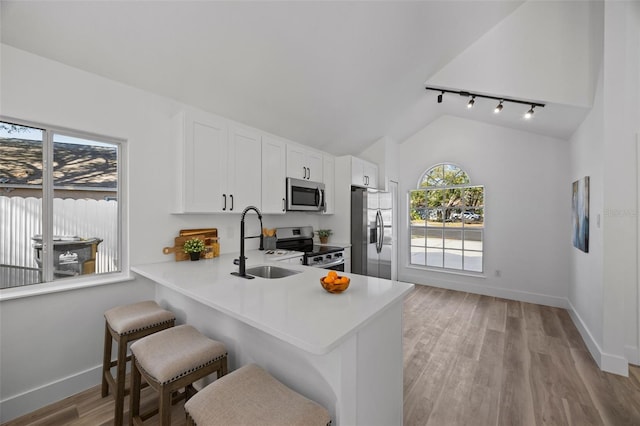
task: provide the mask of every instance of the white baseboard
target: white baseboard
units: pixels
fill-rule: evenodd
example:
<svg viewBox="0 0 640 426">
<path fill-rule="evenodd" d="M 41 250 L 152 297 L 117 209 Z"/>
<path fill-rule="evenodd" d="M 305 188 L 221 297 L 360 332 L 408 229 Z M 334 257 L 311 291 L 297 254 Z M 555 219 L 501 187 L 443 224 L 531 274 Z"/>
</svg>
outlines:
<svg viewBox="0 0 640 426">
<path fill-rule="evenodd" d="M 640 365 L 640 349 L 636 346 L 627 346 L 629 345 L 625 346 L 625 355 L 627 359 L 630 364 L 639 365 Z"/>
<path fill-rule="evenodd" d="M 576 310 L 569 300 L 567 300 L 568 306 L 568 311 L 572 320 L 577 328 L 590 353 L 601 370 L 615 374 L 621 375 L 627 377 L 628 375 L 628 360 L 623 357 L 603 352 L 601 348 Z"/>
<path fill-rule="evenodd" d="M 428 284 L 419 283 L 417 284 L 426 285 L 453 290 L 466 292 L 483 295 L 497 297 L 542 305 L 567 309 L 568 307 L 568 300 L 565 298 L 515 290 L 468 283 L 457 282 L 445 280 L 436 280 L 430 279 Z M 404 277 L 409 279 L 402 279 L 408 282 L 417 283 L 415 277 Z"/>
<path fill-rule="evenodd" d="M 102 366 L 100 365 L 95 367 L 61 379 L 56 381 L 5 399 L 0 402 L 0 422 L 1 424 L 73 395 L 95 386 L 101 383 L 101 376 Z"/>
</svg>

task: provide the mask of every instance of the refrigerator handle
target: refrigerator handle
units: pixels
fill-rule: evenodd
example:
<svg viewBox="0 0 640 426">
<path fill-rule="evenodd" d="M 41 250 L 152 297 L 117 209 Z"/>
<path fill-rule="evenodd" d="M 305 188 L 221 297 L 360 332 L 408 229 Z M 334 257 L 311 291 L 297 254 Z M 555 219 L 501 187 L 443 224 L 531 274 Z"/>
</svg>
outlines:
<svg viewBox="0 0 640 426">
<path fill-rule="evenodd" d="M 384 232 L 383 222 L 382 217 L 381 211 L 378 209 L 376 213 L 376 227 L 380 228 L 379 229 L 379 233 L 377 229 L 376 232 L 377 236 L 376 247 L 377 253 L 380 253 L 382 248 L 382 243 Z"/>
</svg>

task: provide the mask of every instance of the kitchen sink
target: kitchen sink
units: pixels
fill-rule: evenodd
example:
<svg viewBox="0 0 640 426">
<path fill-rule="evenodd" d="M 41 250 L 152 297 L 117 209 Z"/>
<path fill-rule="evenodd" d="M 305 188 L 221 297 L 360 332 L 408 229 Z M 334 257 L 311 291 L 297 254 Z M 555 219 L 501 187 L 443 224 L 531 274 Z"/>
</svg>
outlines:
<svg viewBox="0 0 640 426">
<path fill-rule="evenodd" d="M 282 278 L 297 274 L 301 272 L 296 270 L 288 269 L 276 266 L 264 265 L 245 269 L 247 274 L 267 279 L 273 279 Z"/>
</svg>

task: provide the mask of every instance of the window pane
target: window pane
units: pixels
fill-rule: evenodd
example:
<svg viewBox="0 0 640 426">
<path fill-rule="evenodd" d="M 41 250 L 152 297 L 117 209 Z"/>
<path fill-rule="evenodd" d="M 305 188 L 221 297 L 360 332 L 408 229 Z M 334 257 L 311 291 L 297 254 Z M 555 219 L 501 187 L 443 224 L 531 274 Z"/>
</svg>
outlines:
<svg viewBox="0 0 640 426">
<path fill-rule="evenodd" d="M 421 246 L 425 246 L 426 231 L 427 233 L 426 228 L 422 227 L 412 227 L 411 230 L 411 245 Z"/>
<path fill-rule="evenodd" d="M 54 280 L 88 274 L 98 274 L 118 271 L 118 146 L 93 140 L 80 139 L 59 134 L 53 136 L 54 174 L 53 224 L 54 242 Z"/>
<path fill-rule="evenodd" d="M 33 238 L 42 233 L 42 157 L 44 132 L 40 129 L 0 122 L 0 276 L 0 288 L 5 288 L 40 283 L 42 279 L 42 270 L 37 247 Z"/>
<path fill-rule="evenodd" d="M 442 248 L 443 244 L 443 230 L 441 229 L 428 227 L 427 230 L 427 236 L 426 245 L 429 247 L 435 247 Z"/>
<path fill-rule="evenodd" d="M 462 216 L 463 210 L 460 208 L 449 208 L 451 209 L 446 209 L 445 213 L 445 217 L 447 217 L 446 226 L 449 228 L 458 228 L 462 227 Z"/>
<path fill-rule="evenodd" d="M 465 250 L 472 250 L 483 251 L 483 243 L 482 239 L 483 230 L 471 230 L 465 229 L 464 234 L 464 246 Z"/>
<path fill-rule="evenodd" d="M 458 249 L 463 249 L 462 240 L 462 230 L 446 230 L 444 233 L 445 236 L 444 241 L 444 247 L 449 249 L 453 248 Z"/>
<path fill-rule="evenodd" d="M 427 266 L 437 267 L 442 268 L 443 266 L 443 253 L 442 249 L 432 248 L 427 248 Z"/>
<path fill-rule="evenodd" d="M 426 210 L 425 191 L 421 190 L 414 190 L 409 192 L 410 204 L 410 219 L 412 224 L 420 223 L 424 223 L 426 216 Z"/>
<path fill-rule="evenodd" d="M 478 252 L 465 250 L 464 255 L 464 269 L 468 271 L 479 272 L 483 271 L 482 263 L 483 264 L 483 252 Z"/>
<path fill-rule="evenodd" d="M 411 264 L 419 265 L 423 265 L 424 266 L 426 264 L 425 249 L 426 248 L 422 247 L 411 246 L 410 261 Z"/>
<path fill-rule="evenodd" d="M 444 257 L 444 267 L 451 269 L 457 269 L 462 270 L 462 250 L 445 250 Z"/>
<path fill-rule="evenodd" d="M 429 190 L 425 192 L 426 196 L 426 206 L 430 209 L 437 209 L 443 205 L 443 198 L 444 192 L 441 190 Z"/>
</svg>

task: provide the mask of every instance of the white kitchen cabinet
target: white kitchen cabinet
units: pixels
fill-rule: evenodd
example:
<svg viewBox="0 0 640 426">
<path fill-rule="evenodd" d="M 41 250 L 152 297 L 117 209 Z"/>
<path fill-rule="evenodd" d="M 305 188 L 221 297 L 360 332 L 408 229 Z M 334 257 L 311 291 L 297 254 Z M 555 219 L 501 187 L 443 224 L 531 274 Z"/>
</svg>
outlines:
<svg viewBox="0 0 640 426">
<path fill-rule="evenodd" d="M 289 177 L 317 182 L 323 182 L 323 157 L 322 153 L 317 151 L 308 149 L 298 145 L 291 144 L 287 144 L 287 165 L 286 169 L 287 177 Z"/>
<path fill-rule="evenodd" d="M 324 214 L 333 214 L 335 211 L 335 157 L 328 155 L 323 155 L 323 182 L 325 186 L 325 209 Z"/>
<path fill-rule="evenodd" d="M 261 150 L 261 134 L 256 130 L 235 125 L 230 126 L 228 150 L 227 148 L 229 169 L 228 168 L 227 194 L 229 198 L 226 211 L 232 213 L 241 212 L 249 205 L 261 208 L 261 167 L 262 163 Z"/>
<path fill-rule="evenodd" d="M 356 186 L 372 188 L 378 188 L 378 169 L 377 165 L 356 157 L 351 157 L 352 185 Z"/>
<path fill-rule="evenodd" d="M 260 137 L 257 132 L 230 124 L 228 120 L 204 112 L 192 110 L 179 115 L 181 127 L 181 143 L 179 147 L 178 200 L 177 213 L 231 213 L 240 212 L 248 205 L 260 206 L 261 196 L 260 182 L 261 176 L 261 146 Z"/>
<path fill-rule="evenodd" d="M 266 214 L 284 214 L 286 211 L 286 143 L 273 137 L 264 135 L 262 139 L 262 212 Z"/>
</svg>

